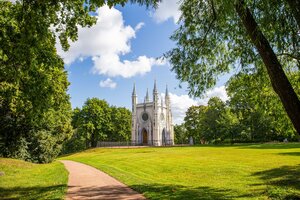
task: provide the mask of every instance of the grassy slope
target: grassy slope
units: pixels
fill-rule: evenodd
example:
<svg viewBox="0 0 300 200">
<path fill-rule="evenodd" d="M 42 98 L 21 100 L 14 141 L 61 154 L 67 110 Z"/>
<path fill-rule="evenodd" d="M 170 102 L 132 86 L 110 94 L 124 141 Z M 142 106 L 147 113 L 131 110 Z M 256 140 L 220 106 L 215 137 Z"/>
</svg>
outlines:
<svg viewBox="0 0 300 200">
<path fill-rule="evenodd" d="M 271 197 L 273 199 L 293 199 L 300 198 L 300 144 L 265 144 L 263 145 L 221 146 L 178 147 L 166 148 L 115 149 L 108 149 L 102 148 L 90 150 L 76 154 L 61 158 L 78 161 L 88 164 L 104 171 L 118 179 L 151 199 L 266 199 Z"/>
<path fill-rule="evenodd" d="M 0 199 L 63 199 L 66 191 L 68 177 L 68 173 L 64 168 L 63 164 L 56 161 L 50 164 L 35 164 L 23 161 L 12 159 L 8 159 L 0 158 L 0 171 L 5 173 L 5 175 L 0 177 Z"/>
</svg>

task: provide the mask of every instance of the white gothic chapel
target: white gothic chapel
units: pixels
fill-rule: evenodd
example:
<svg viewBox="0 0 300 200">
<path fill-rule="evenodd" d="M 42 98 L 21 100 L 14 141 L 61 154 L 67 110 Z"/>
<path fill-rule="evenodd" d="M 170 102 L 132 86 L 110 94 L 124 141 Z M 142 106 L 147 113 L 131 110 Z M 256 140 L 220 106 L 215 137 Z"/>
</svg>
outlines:
<svg viewBox="0 0 300 200">
<path fill-rule="evenodd" d="M 174 133 L 173 129 L 171 108 L 170 101 L 170 97 L 168 91 L 166 87 L 165 100 L 164 102 L 162 96 L 159 100 L 159 95 L 156 87 L 156 83 L 155 81 L 153 92 L 153 102 L 150 102 L 148 91 L 148 89 L 143 103 L 138 103 L 136 92 L 134 84 L 132 95 L 132 132 L 131 136 L 132 144 L 139 145 L 151 145 L 155 146 L 172 145 L 174 144 Z"/>
</svg>

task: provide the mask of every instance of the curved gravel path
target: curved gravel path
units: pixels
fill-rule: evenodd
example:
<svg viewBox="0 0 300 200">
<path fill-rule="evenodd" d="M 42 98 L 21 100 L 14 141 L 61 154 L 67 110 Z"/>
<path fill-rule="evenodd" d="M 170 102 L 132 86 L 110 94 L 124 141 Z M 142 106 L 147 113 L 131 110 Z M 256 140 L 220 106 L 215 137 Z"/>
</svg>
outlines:
<svg viewBox="0 0 300 200">
<path fill-rule="evenodd" d="M 81 163 L 65 160 L 60 161 L 64 164 L 69 173 L 68 188 L 66 198 L 67 200 L 76 199 L 84 200 L 87 199 L 94 199 L 117 200 L 145 200 L 146 198 L 142 195 L 133 190 L 127 186 L 120 182 L 103 172 L 97 169 L 87 165 Z"/>
</svg>

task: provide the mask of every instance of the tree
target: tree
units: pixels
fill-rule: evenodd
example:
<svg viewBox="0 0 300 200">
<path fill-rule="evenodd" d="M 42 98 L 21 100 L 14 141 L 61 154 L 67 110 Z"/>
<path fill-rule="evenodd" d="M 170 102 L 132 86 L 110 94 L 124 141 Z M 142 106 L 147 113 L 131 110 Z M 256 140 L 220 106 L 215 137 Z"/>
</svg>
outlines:
<svg viewBox="0 0 300 200">
<path fill-rule="evenodd" d="M 184 126 L 185 126 L 188 138 L 192 137 L 194 142 L 198 143 L 199 142 L 200 142 L 201 135 L 201 131 L 200 116 L 205 108 L 204 106 L 193 106 L 189 107 L 186 113 L 186 115 L 184 119 Z"/>
<path fill-rule="evenodd" d="M 228 107 L 227 106 L 221 115 L 219 120 L 218 121 L 220 129 L 219 131 L 221 132 L 223 140 L 228 139 L 229 139 L 231 144 L 234 144 L 235 141 L 238 140 L 239 137 L 241 132 L 240 126 L 240 122 L 237 115 L 233 112 L 232 113 L 231 109 Z"/>
<path fill-rule="evenodd" d="M 67 80 L 67 74 L 64 69 L 63 60 L 56 54 L 55 45 L 55 41 L 51 33 L 40 31 L 39 36 L 33 37 L 29 40 L 29 35 L 36 35 L 38 30 L 24 24 L 23 17 L 30 18 L 34 21 L 36 16 L 31 16 L 18 2 L 15 6 L 10 2 L 4 1 L 0 1 L 0 39 L 1 43 L 0 56 L 0 156 L 7 157 L 11 157 L 43 163 L 52 161 L 60 152 L 63 142 L 69 138 L 72 134 L 71 119 L 71 106 L 69 100 L 69 96 L 66 92 L 69 84 Z"/>
<path fill-rule="evenodd" d="M 230 138 L 232 143 L 237 135 L 238 131 L 238 124 L 239 122 L 236 115 L 232 112 L 231 112 L 229 108 L 219 97 L 213 97 L 209 99 L 207 106 L 199 105 L 201 106 L 191 106 L 186 113 L 186 117 L 184 119 L 184 126 L 186 129 L 186 136 L 194 138 L 196 142 L 207 143 L 205 142 L 219 143 L 224 141 L 225 139 Z"/>
<path fill-rule="evenodd" d="M 99 141 L 106 141 L 113 142 L 120 141 L 122 142 L 130 140 L 131 130 L 131 113 L 128 109 L 121 107 L 109 106 L 105 100 L 101 100 L 97 98 L 90 98 L 92 99 L 87 99 L 82 108 L 83 109 L 75 108 L 73 111 L 72 124 L 74 128 L 74 134 L 72 138 L 64 144 L 64 149 L 63 153 L 67 153 L 79 151 L 92 147 L 96 147 Z"/>
<path fill-rule="evenodd" d="M 214 142 L 214 143 L 219 142 L 223 140 L 225 135 L 221 126 L 220 125 L 220 120 L 222 115 L 225 111 L 225 104 L 220 98 L 216 97 L 213 97 L 209 99 L 207 109 L 204 116 L 204 120 L 202 122 L 201 126 L 203 127 L 204 131 L 204 136 L 205 140 L 209 141 L 210 140 Z"/>
<path fill-rule="evenodd" d="M 299 0 L 292 1 L 276 0 L 267 1 L 259 0 L 238 0 L 234 1 L 224 0 L 212 0 L 208 1 L 194 0 L 183 0 L 180 8 L 182 12 L 180 27 L 175 32 L 171 38 L 177 42 L 177 47 L 166 53 L 165 55 L 171 62 L 178 78 L 189 83 L 190 94 L 199 96 L 207 89 L 215 85 L 218 76 L 240 66 L 239 70 L 247 73 L 251 73 L 259 67 L 264 65 L 270 79 L 272 87 L 279 97 L 289 117 L 298 133 L 300 135 L 300 101 L 293 88 L 297 88 L 297 85 L 292 85 L 286 75 L 284 70 L 291 68 L 298 73 L 300 68 L 300 53 L 299 20 L 298 8 L 293 5 L 299 5 Z"/>
<path fill-rule="evenodd" d="M 183 123 L 179 125 L 175 125 L 174 128 L 174 136 L 175 136 L 174 140 L 175 144 L 187 144 L 188 142 L 187 131 L 185 127 L 185 124 Z"/>
<path fill-rule="evenodd" d="M 96 98 L 91 98 L 93 99 L 87 99 L 87 100 L 82 108 L 80 115 L 81 119 L 79 125 L 78 123 L 78 128 L 86 135 L 88 147 L 95 147 L 97 146 L 97 142 L 101 140 L 105 140 L 108 136 L 109 130 L 110 130 L 111 118 L 111 112 L 110 108 L 108 104 L 105 100 L 100 100 Z"/>
<path fill-rule="evenodd" d="M 112 106 L 111 109 L 111 129 L 107 139 L 109 141 L 130 141 L 131 135 L 131 112 L 127 109 L 123 107 L 116 107 Z"/>
<path fill-rule="evenodd" d="M 240 116 L 240 122 L 243 127 L 244 132 L 247 132 L 245 127 L 250 127 L 249 132 L 249 136 L 253 135 L 260 140 L 283 140 L 285 137 L 291 140 L 295 139 L 296 132 L 289 120 L 280 101 L 276 96 L 275 92 L 271 89 L 271 85 L 268 81 L 267 73 L 263 68 L 251 74 L 240 73 L 232 77 L 227 84 L 227 92 L 230 98 L 230 106 L 233 112 Z M 292 71 L 287 75 L 293 84 L 299 84 L 299 78 L 300 74 L 296 74 Z M 295 91 L 300 94 L 299 88 Z M 248 84 L 250 82 L 253 84 Z"/>
<path fill-rule="evenodd" d="M 28 46 L 40 38 L 43 38 L 46 34 L 57 33 L 64 50 L 68 50 L 69 46 L 68 39 L 75 41 L 78 37 L 78 26 L 89 27 L 96 23 L 96 17 L 90 13 L 95 12 L 97 8 L 106 5 L 111 7 L 120 4 L 123 6 L 128 2 L 149 6 L 156 6 L 158 1 L 159 0 L 111 0 L 107 1 L 101 0 L 45 0 L 41 1 L 37 0 L 18 0 L 13 4 L 9 1 L 1 1 L 1 7 L 5 9 L 13 9 L 18 19 L 18 24 L 19 30 L 24 40 L 32 43 L 23 43 L 23 45 Z M 3 55 L 7 55 L 4 50 Z"/>
<path fill-rule="evenodd" d="M 0 50 L 0 117 L 1 121 L 0 134 L 0 156 L 20 158 L 37 162 L 50 162 L 60 151 L 63 142 L 69 138 L 72 134 L 72 127 L 70 126 L 71 108 L 69 101 L 69 97 L 66 93 L 69 84 L 67 78 L 62 59 L 58 56 L 55 48 L 56 36 L 57 35 L 64 50 L 69 48 L 68 40 L 73 41 L 77 39 L 78 30 L 78 26 L 84 27 L 93 25 L 96 21 L 95 17 L 92 13 L 99 7 L 105 4 L 112 6 L 119 4 L 124 5 L 128 0 L 112 0 L 108 1 L 98 0 L 59 0 L 55 1 L 51 0 L 20 0 L 13 3 L 10 1 L 0 1 L 0 39 L 1 43 Z M 154 5 L 156 1 L 152 0 L 132 0 L 128 2 L 142 4 L 147 6 Z M 86 123 L 86 127 L 90 132 L 97 128 Z"/>
</svg>

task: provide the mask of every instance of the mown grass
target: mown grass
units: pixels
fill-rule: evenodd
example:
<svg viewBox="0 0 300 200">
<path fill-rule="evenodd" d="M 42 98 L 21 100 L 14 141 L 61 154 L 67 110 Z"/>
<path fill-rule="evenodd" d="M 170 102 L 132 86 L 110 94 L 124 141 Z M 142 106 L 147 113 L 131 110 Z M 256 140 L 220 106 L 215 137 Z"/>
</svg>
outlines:
<svg viewBox="0 0 300 200">
<path fill-rule="evenodd" d="M 48 164 L 35 164 L 27 162 L 14 159 L 10 159 L 0 158 L 0 172 L 4 172 L 4 175 L 0 175 L 0 199 L 63 199 L 65 195 L 67 187 L 68 174 L 64 167 L 62 163 L 56 161 L 52 163 Z"/>
<path fill-rule="evenodd" d="M 300 144 L 296 143 L 292 144 L 269 144 L 249 145 L 227 146 L 206 146 L 184 147 L 156 148 L 119 149 L 103 148 L 94 149 L 60 158 L 82 162 L 102 170 L 142 193 L 149 199 L 241 199 L 300 199 Z"/>
</svg>

